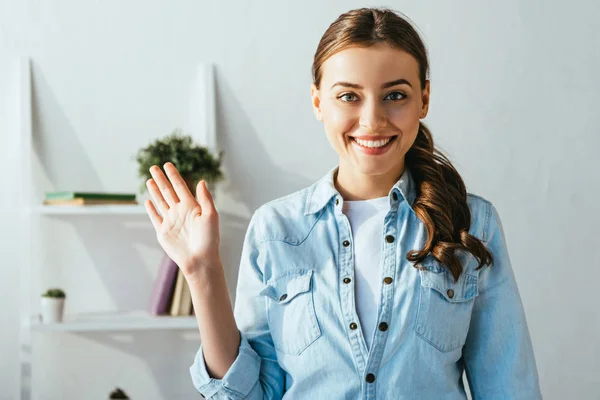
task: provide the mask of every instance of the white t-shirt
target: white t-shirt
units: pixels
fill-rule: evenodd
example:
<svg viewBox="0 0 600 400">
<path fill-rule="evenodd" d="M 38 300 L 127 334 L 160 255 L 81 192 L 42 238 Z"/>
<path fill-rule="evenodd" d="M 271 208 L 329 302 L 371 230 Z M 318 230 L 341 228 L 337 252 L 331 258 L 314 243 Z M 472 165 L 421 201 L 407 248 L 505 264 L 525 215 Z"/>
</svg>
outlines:
<svg viewBox="0 0 600 400">
<path fill-rule="evenodd" d="M 355 295 L 356 309 L 367 347 L 371 348 L 371 342 L 377 320 L 381 285 L 381 263 L 384 219 L 390 208 L 388 196 L 373 199 L 353 201 L 344 201 L 342 211 L 348 218 L 351 226 L 354 245 Z"/>
</svg>

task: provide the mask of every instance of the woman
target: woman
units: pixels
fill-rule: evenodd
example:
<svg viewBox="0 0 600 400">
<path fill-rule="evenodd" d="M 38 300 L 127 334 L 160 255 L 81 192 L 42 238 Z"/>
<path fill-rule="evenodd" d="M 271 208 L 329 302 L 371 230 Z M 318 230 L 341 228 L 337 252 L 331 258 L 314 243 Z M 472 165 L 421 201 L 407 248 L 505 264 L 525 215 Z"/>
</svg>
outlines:
<svg viewBox="0 0 600 400">
<path fill-rule="evenodd" d="M 464 182 L 449 161 L 435 149 L 430 131 L 420 120 L 427 115 L 430 93 L 426 48 L 414 28 L 401 16 L 387 9 L 358 9 L 341 15 L 326 31 L 319 44 L 313 63 L 312 105 L 317 119 L 323 122 L 327 138 L 339 156 L 339 164 L 312 186 L 262 205 L 253 213 L 243 245 L 235 307 L 232 313 L 219 254 L 219 223 L 212 197 L 201 180 L 195 200 L 172 164 L 165 164 L 166 176 L 154 165 L 148 187 L 154 201 L 145 203 L 162 247 L 181 268 L 190 287 L 202 343 L 190 370 L 195 387 L 205 398 L 226 399 L 463 399 L 467 397 L 461 379 L 464 370 L 474 399 L 541 399 L 535 360 L 523 308 L 514 277 L 498 212 L 489 200 L 466 192 Z"/>
</svg>

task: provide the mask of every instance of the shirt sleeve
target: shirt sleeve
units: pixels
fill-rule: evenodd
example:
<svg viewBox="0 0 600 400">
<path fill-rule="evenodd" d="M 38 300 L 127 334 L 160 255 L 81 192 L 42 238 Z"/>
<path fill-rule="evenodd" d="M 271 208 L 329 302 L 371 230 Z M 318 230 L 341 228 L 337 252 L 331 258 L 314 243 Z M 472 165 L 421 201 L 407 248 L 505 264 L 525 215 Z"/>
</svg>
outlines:
<svg viewBox="0 0 600 400">
<path fill-rule="evenodd" d="M 279 365 L 269 329 L 266 313 L 266 300 L 258 293 L 264 288 L 263 275 L 260 266 L 260 235 L 258 215 L 259 208 L 252 216 L 244 240 L 237 284 L 234 315 L 241 338 L 238 354 L 234 362 L 222 379 L 215 379 L 208 374 L 201 345 L 190 368 L 190 372 L 194 386 L 206 399 L 281 399 L 284 392 L 284 372 Z"/>
<path fill-rule="evenodd" d="M 463 352 L 466 373 L 473 400 L 486 399 L 500 399 L 504 400 L 523 399 L 533 400 L 542 398 L 539 386 L 537 368 L 524 310 L 509 256 L 503 227 L 497 211 L 493 204 L 488 201 L 486 216 L 488 224 L 488 231 L 484 242 L 495 258 L 493 264 L 482 267 L 479 273 L 478 294 L 475 299 L 470 326 Z"/>
</svg>

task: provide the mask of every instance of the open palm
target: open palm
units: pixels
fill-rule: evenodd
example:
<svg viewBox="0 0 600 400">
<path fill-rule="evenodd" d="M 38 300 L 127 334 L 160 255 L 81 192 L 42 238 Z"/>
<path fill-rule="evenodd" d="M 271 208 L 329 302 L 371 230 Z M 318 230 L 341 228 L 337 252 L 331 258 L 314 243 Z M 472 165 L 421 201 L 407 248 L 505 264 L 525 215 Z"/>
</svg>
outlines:
<svg viewBox="0 0 600 400">
<path fill-rule="evenodd" d="M 156 164 L 150 168 L 151 178 L 147 180 L 146 184 L 153 201 L 147 200 L 144 205 L 156 231 L 159 243 L 167 254 L 179 267 L 186 277 L 190 277 L 201 268 L 220 266 L 219 259 L 219 245 L 220 241 L 219 226 L 219 217 L 211 194 L 206 187 L 204 179 L 199 182 L 196 190 L 197 200 L 192 194 L 174 165 L 168 161 L 164 166 L 167 177 Z"/>
</svg>

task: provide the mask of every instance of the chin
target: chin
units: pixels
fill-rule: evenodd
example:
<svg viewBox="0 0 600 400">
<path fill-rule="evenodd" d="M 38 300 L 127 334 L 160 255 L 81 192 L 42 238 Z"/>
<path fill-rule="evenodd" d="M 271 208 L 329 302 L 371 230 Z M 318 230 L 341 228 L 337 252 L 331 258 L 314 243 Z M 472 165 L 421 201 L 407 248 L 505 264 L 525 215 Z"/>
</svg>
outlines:
<svg viewBox="0 0 600 400">
<path fill-rule="evenodd" d="M 387 173 L 395 167 L 392 165 L 387 165 L 379 163 L 361 163 L 353 166 L 356 172 L 364 175 L 368 175 L 373 176 L 382 175 Z"/>
</svg>

